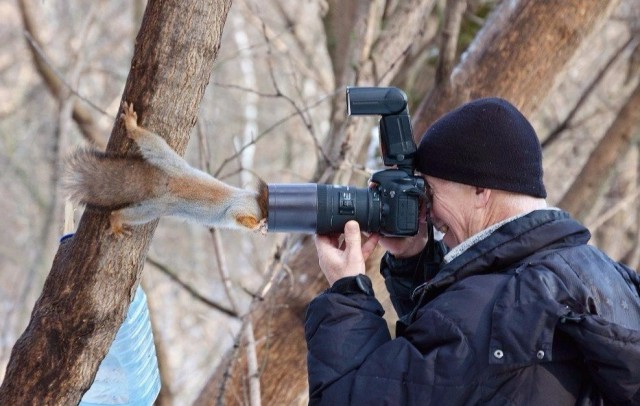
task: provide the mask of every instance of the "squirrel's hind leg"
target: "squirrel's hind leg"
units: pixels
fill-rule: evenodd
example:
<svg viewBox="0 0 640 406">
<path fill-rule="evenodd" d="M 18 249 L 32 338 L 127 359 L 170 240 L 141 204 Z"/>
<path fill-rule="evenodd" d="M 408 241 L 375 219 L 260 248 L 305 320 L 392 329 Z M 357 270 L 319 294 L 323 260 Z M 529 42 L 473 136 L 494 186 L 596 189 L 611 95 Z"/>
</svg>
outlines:
<svg viewBox="0 0 640 406">
<path fill-rule="evenodd" d="M 114 211 L 112 211 L 110 217 L 110 233 L 118 237 L 131 235 L 131 231 L 129 229 L 128 225 L 138 225 L 145 224 L 160 217 L 165 214 L 161 205 L 155 204 L 151 201 L 148 201 Z"/>
<path fill-rule="evenodd" d="M 118 238 L 125 236 L 130 236 L 131 232 L 128 227 L 124 223 L 122 218 L 120 215 L 120 210 L 111 212 L 110 217 L 110 226 L 109 233 L 114 236 Z"/>
</svg>

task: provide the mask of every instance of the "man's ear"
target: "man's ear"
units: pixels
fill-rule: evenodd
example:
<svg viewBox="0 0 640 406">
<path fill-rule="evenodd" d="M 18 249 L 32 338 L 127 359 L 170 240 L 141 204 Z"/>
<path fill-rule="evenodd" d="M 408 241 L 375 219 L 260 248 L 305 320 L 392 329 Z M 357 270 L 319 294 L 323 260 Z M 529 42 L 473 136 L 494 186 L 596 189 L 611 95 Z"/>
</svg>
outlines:
<svg viewBox="0 0 640 406">
<path fill-rule="evenodd" d="M 475 187 L 475 204 L 474 202 L 475 207 L 480 208 L 486 207 L 489 201 L 492 191 L 492 190 L 487 188 Z"/>
</svg>

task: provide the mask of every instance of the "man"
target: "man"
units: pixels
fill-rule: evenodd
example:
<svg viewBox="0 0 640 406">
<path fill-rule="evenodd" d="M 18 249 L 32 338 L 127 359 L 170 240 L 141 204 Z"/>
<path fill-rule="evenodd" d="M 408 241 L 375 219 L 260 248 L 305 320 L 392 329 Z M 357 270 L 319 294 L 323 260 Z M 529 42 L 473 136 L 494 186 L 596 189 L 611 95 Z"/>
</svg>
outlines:
<svg viewBox="0 0 640 406">
<path fill-rule="evenodd" d="M 427 253 L 426 220 L 417 236 L 408 238 L 381 238 L 373 234 L 363 244 L 357 222 L 350 222 L 345 226 L 343 247 L 336 236 L 318 236 L 316 242 L 320 265 L 331 287 L 310 303 L 305 323 L 311 404 L 459 405 L 464 404 L 520 405 L 563 405 L 640 404 L 640 279 L 636 273 L 587 244 L 591 234 L 564 211 L 546 207 L 540 146 L 536 133 L 524 116 L 504 99 L 490 98 L 473 101 L 439 118 L 424 135 L 417 152 L 417 169 L 425 178 L 430 207 L 422 212 L 444 236 L 434 255 Z M 380 267 L 399 318 L 395 339 L 391 338 L 369 280 L 364 274 L 364 262 L 379 241 L 388 250 Z"/>
</svg>

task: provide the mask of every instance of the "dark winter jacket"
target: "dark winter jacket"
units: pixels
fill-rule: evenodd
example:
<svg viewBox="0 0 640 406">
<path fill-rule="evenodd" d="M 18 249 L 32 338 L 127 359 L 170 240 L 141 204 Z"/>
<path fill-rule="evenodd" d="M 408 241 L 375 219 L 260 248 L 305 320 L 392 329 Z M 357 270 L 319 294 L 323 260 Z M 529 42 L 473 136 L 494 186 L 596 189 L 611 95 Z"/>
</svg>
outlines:
<svg viewBox="0 0 640 406">
<path fill-rule="evenodd" d="M 538 210 L 506 224 L 450 262 L 442 265 L 433 278 L 413 292 L 419 302 L 416 311 L 411 313 L 408 298 L 415 286 L 415 272 L 423 273 L 426 265 L 421 259 L 396 260 L 387 255 L 382 264 L 382 271 L 396 308 L 404 318 L 394 340 L 390 337 L 379 301 L 362 293 L 323 293 L 310 303 L 306 317 L 305 332 L 308 345 L 310 404 L 335 405 L 476 405 L 563 405 L 640 404 L 640 279 L 635 272 L 613 261 L 600 251 L 588 244 L 590 233 L 564 212 L 557 210 Z"/>
</svg>

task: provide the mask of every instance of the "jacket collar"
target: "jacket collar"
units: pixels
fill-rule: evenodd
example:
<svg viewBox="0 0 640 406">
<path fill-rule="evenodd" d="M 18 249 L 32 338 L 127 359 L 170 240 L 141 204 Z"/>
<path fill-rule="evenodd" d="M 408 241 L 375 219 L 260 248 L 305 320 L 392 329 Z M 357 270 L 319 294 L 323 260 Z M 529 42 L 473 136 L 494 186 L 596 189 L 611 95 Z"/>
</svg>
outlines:
<svg viewBox="0 0 640 406">
<path fill-rule="evenodd" d="M 513 221 L 518 218 L 526 215 L 531 212 L 524 212 L 520 214 L 509 218 L 495 224 L 485 229 L 470 237 L 451 250 L 444 256 L 443 261 L 445 264 L 450 262 L 454 259 L 459 256 L 463 253 L 468 249 L 482 240 L 486 238 L 503 225 L 509 222 Z"/>
<path fill-rule="evenodd" d="M 434 278 L 417 287 L 411 297 L 416 298 L 424 293 L 436 293 L 446 288 L 457 281 L 473 275 L 502 272 L 513 264 L 519 262 L 535 253 L 562 246 L 570 246 L 587 243 L 590 238 L 589 231 L 573 219 L 564 211 L 552 209 L 543 209 L 534 211 L 507 223 L 495 230 L 491 235 L 475 244 L 448 263 L 443 265 Z"/>
</svg>

